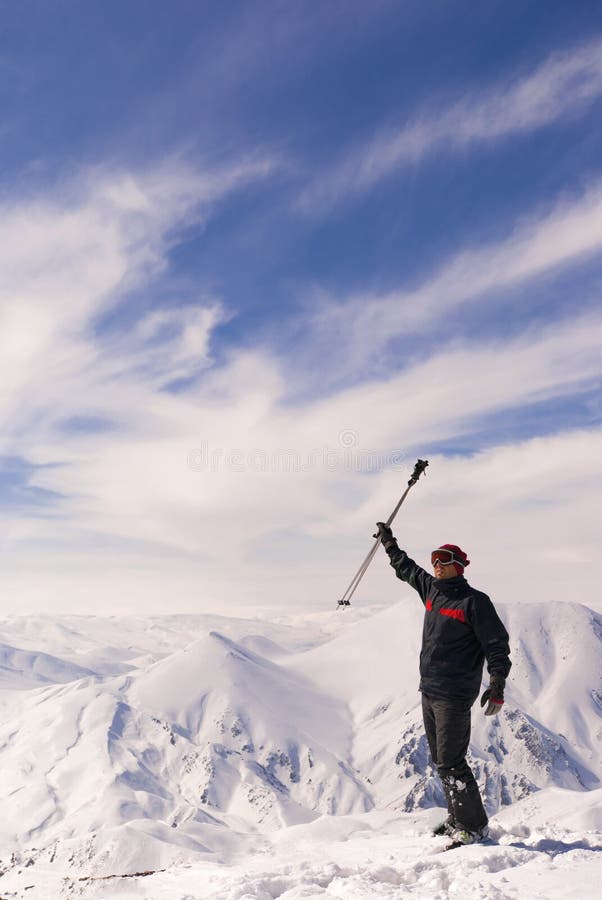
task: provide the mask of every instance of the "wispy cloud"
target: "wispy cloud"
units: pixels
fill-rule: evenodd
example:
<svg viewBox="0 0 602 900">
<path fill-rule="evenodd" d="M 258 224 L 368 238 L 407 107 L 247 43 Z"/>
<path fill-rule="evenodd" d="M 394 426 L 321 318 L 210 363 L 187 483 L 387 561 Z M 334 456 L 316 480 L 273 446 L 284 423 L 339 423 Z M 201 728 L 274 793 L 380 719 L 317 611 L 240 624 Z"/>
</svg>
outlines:
<svg viewBox="0 0 602 900">
<path fill-rule="evenodd" d="M 569 51 L 554 54 L 531 72 L 498 84 L 481 92 L 473 91 L 454 101 L 441 97 L 438 108 L 433 108 L 398 127 L 383 129 L 377 137 L 351 151 L 330 168 L 322 172 L 302 191 L 297 204 L 300 209 L 310 212 L 321 212 L 340 201 L 363 193 L 404 166 L 414 164 L 440 150 L 447 152 L 475 144 L 489 144 L 504 138 L 530 132 L 580 114 L 602 96 L 602 42 L 598 39 Z"/>
<path fill-rule="evenodd" d="M 350 364 L 357 371 L 398 336 L 423 332 L 443 317 L 455 311 L 467 311 L 471 305 L 487 308 L 495 294 L 495 312 L 499 314 L 505 302 L 511 302 L 510 290 L 556 271 L 574 266 L 602 252 L 602 186 L 596 182 L 579 197 L 561 200 L 554 208 L 518 222 L 509 235 L 502 240 L 463 251 L 446 263 L 420 286 L 410 291 L 398 290 L 383 294 L 360 294 L 342 299 L 326 296 L 320 298 L 317 311 L 309 316 L 309 327 L 317 347 L 332 346 L 331 366 L 340 373 Z"/>
<path fill-rule="evenodd" d="M 6 201 L 0 209 L 0 417 L 3 422 L 0 450 L 10 454 L 11 434 L 20 432 L 42 415 L 41 406 L 48 390 L 95 364 L 99 352 L 92 339 L 98 317 L 117 306 L 129 290 L 149 282 L 166 268 L 168 252 L 177 232 L 194 222 L 201 226 L 217 202 L 236 189 L 272 172 L 274 163 L 268 159 L 254 158 L 206 172 L 172 161 L 139 174 L 90 169 L 72 181 L 49 190 L 44 196 L 19 202 Z M 200 366 L 206 353 L 206 333 L 218 319 L 216 302 L 199 303 L 210 310 L 156 313 L 129 336 L 128 366 L 136 366 L 133 358 L 143 343 L 153 346 L 154 364 L 149 368 L 166 381 L 191 374 L 191 355 L 195 344 Z"/>
<path fill-rule="evenodd" d="M 146 315 L 126 334 L 119 332 L 111 337 L 96 341 L 94 352 L 95 366 L 100 379 L 118 381 L 128 376 L 160 389 L 180 380 L 191 378 L 211 363 L 210 342 L 215 328 L 230 318 L 220 302 L 207 299 L 197 304 L 179 307 L 172 309 L 160 309 Z"/>
<path fill-rule="evenodd" d="M 288 586 L 289 598 L 301 598 L 311 578 L 324 577 L 324 591 L 337 589 L 335 574 L 343 570 L 345 555 L 360 542 L 367 523 L 391 505 L 403 477 L 399 468 L 362 479 L 342 461 L 341 433 L 356 433 L 359 450 L 400 448 L 408 466 L 421 447 L 478 429 L 481 417 L 566 395 L 580 396 L 602 377 L 598 349 L 602 335 L 602 319 L 590 317 L 561 323 L 511 341 L 455 345 L 388 380 L 364 384 L 292 409 L 283 404 L 284 383 L 276 360 L 262 354 L 237 355 L 227 366 L 209 370 L 201 383 L 174 396 L 161 391 L 156 382 L 125 369 L 117 380 L 104 380 L 102 368 L 79 371 L 67 385 L 67 404 L 58 397 L 31 450 L 34 462 L 62 461 L 62 465 L 38 468 L 30 475 L 30 485 L 62 494 L 55 519 L 21 519 L 17 522 L 19 542 L 55 543 L 56 555 L 67 567 L 87 559 L 91 572 L 104 567 L 114 555 L 109 545 L 119 546 L 125 568 L 140 566 L 139 583 L 151 592 L 182 564 L 189 574 L 188 591 L 199 578 L 205 589 L 230 594 L 234 577 L 236 597 L 274 602 L 291 574 L 291 552 L 298 587 Z M 520 503 L 524 521 L 541 522 L 541 506 L 565 462 L 556 451 L 554 466 L 549 467 L 548 446 L 573 448 L 572 437 L 543 439 L 539 446 L 549 472 L 534 482 L 527 512 L 528 478 L 522 478 L 519 498 L 513 488 L 488 499 L 489 532 L 513 545 L 510 502 Z M 96 413 L 119 418 L 121 428 L 94 434 L 62 433 L 58 417 L 88 403 Z M 437 474 L 425 510 L 441 509 L 441 491 L 452 509 L 470 476 L 468 461 L 455 463 L 453 481 Z M 513 443 L 501 419 L 498 425 L 498 449 L 489 453 L 483 481 L 500 465 L 499 485 L 516 477 L 507 467 Z M 531 547 L 573 545 L 556 535 L 551 520 Z M 287 449 L 294 451 L 305 466 L 293 471 L 269 463 Z M 424 511 L 412 532 L 418 551 L 432 524 Z M 469 544 L 482 543 L 477 525 L 462 521 L 463 537 Z M 599 498 L 596 490 L 579 494 L 582 511 L 592 509 Z M 206 444 L 204 465 L 190 467 L 189 452 Z M 243 575 L 230 571 L 233 546 Z M 533 471 L 533 453 L 526 446 L 520 453 L 531 461 L 524 471 Z M 152 549 L 154 560 L 148 572 L 142 562 Z M 109 550 L 95 555 L 90 546 L 108 544 Z M 586 465 L 581 479 L 591 483 L 591 466 Z M 448 508 L 438 521 L 442 529 L 450 516 Z M 483 548 L 483 560 L 495 558 Z M 330 457 L 313 451 L 335 451 Z M 328 541 L 327 555 L 319 548 Z"/>
<path fill-rule="evenodd" d="M 74 187 L 69 203 L 39 202 L 40 220 L 30 224 L 31 204 L 5 211 L 24 243 L 7 231 L 14 253 L 5 252 L 2 314 L 6 354 L 2 361 L 2 452 L 27 461 L 27 487 L 57 497 L 50 508 L 3 513 L 3 590 L 19 586 L 31 599 L 52 592 L 55 609 L 81 603 L 79 590 L 108 594 L 113 609 L 121 607 L 126 590 L 131 608 L 146 602 L 190 608 L 199 594 L 275 603 L 283 596 L 306 603 L 309 584 L 312 596 L 334 602 L 356 549 L 364 550 L 366 525 L 390 507 L 406 472 L 384 470 L 364 479 L 341 462 L 342 434 L 357 434 L 358 449 L 401 450 L 405 460 L 425 446 L 477 430 L 483 418 L 563 396 L 584 396 L 601 376 L 602 319 L 594 314 L 573 317 L 515 337 L 474 344 L 462 337 L 386 379 L 361 383 L 292 407 L 286 402 L 287 368 L 276 350 L 235 351 L 218 366 L 211 359 L 211 334 L 228 314 L 217 298 L 148 312 L 122 331 L 97 332 L 98 315 L 116 304 L 129 284 L 148 285 L 166 267 L 167 251 L 182 222 L 208 215 L 224 193 L 178 171 L 172 181 L 164 174 L 94 182 L 86 192 Z M 423 289 L 425 314 L 413 324 L 417 330 L 441 307 L 458 305 L 471 283 L 483 294 L 497 277 L 511 283 L 598 247 L 602 200 L 597 189 L 524 226 L 500 245 L 469 253 L 454 261 Z M 462 539 L 493 565 L 500 542 L 507 541 L 509 557 L 526 562 L 514 538 L 523 529 L 541 529 L 529 551 L 543 553 L 546 544 L 569 557 L 578 551 L 572 536 L 562 535 L 540 512 L 565 462 L 561 453 L 583 453 L 584 436 L 544 438 L 538 446 L 548 465 L 532 496 L 511 490 L 481 506 L 473 496 L 481 521 L 463 523 Z M 411 532 L 418 553 L 432 538 L 432 516 L 451 533 L 451 513 L 470 477 L 469 461 L 442 461 Z M 511 467 L 534 457 L 531 445 L 516 446 L 500 422 L 497 446 L 480 469 L 482 490 L 500 467 L 499 484 L 507 484 Z M 584 519 L 592 521 L 600 496 L 592 486 L 589 444 L 587 466 L 575 490 Z M 269 460 L 290 448 L 305 464 L 296 471 L 274 467 Z M 387 306 L 379 306 L 364 326 L 363 340 L 385 341 L 376 325 Z M 221 181 L 223 192 L 263 174 L 253 167 Z M 113 426 L 89 431 L 64 425 L 83 415 Z M 205 466 L 190 466 L 190 452 L 206 444 Z M 187 379 L 202 371 L 204 375 L 173 392 L 164 389 L 176 378 Z M 521 529 L 515 529 L 509 501 L 521 506 Z M 36 575 L 23 576 L 24 565 L 45 574 L 41 587 Z M 577 522 L 576 500 L 567 505 L 568 522 Z M 489 549 L 482 538 L 484 522 L 495 540 Z M 338 451 L 339 466 L 328 465 L 328 450 Z"/>
<path fill-rule="evenodd" d="M 327 422 L 343 427 L 346 422 L 356 428 L 370 446 L 381 447 L 419 448 L 478 430 L 485 416 L 497 415 L 497 443 L 504 444 L 513 437 L 505 431 L 504 413 L 562 397 L 586 395 L 598 386 L 602 377 L 602 361 L 598 350 L 602 340 L 602 315 L 590 314 L 574 319 L 563 319 L 543 328 L 528 330 L 513 339 L 504 338 L 474 343 L 467 339 L 447 342 L 427 359 L 416 362 L 403 371 L 344 390 L 311 405 L 312 414 L 302 426 L 312 434 L 311 419 L 327 430 Z M 317 441 L 319 429 L 315 430 L 312 438 Z"/>
</svg>

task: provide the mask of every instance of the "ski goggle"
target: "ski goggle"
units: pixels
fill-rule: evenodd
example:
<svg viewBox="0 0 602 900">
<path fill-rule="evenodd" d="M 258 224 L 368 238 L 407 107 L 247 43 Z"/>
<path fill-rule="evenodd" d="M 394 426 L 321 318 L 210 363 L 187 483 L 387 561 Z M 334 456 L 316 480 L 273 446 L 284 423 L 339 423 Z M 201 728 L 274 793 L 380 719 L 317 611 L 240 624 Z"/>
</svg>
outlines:
<svg viewBox="0 0 602 900">
<path fill-rule="evenodd" d="M 443 565 L 448 565 L 452 563 L 459 563 L 463 568 L 464 566 L 463 561 L 455 557 L 453 551 L 445 549 L 438 549 L 431 552 L 431 564 L 434 566 L 437 561 Z"/>
</svg>

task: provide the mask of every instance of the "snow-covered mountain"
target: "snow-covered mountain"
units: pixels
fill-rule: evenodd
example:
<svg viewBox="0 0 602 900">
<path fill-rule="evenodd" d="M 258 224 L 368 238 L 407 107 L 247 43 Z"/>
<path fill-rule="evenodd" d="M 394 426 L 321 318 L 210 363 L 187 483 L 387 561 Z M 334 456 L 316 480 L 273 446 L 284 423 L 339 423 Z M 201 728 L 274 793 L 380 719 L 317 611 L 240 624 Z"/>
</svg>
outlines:
<svg viewBox="0 0 602 900">
<path fill-rule="evenodd" d="M 416 813 L 443 802 L 430 762 L 420 720 L 417 665 L 422 612 L 419 602 L 408 599 L 392 608 L 328 613 L 302 622 L 245 620 L 214 616 L 172 616 L 132 619 L 80 617 L 5 620 L 0 626 L 0 791 L 3 813 L 0 823 L 0 893 L 20 869 L 33 885 L 44 871 L 96 878 L 151 870 L 229 855 L 231 848 L 261 843 L 263 835 L 312 823 L 322 816 Z M 492 814 L 543 789 L 563 788 L 580 795 L 601 787 L 602 690 L 599 664 L 602 635 L 602 617 L 581 605 L 568 604 L 510 606 L 499 609 L 511 633 L 513 667 L 503 714 L 491 721 L 475 705 L 471 760 Z"/>
</svg>

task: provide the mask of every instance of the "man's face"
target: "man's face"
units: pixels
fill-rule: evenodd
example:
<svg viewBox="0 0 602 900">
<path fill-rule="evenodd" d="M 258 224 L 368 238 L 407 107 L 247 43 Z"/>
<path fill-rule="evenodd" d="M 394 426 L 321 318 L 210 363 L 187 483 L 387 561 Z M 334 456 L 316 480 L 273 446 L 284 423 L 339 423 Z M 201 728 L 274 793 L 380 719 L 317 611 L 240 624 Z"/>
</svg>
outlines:
<svg viewBox="0 0 602 900">
<path fill-rule="evenodd" d="M 444 579 L 457 577 L 457 572 L 453 563 L 445 564 L 442 563 L 438 560 L 436 560 L 433 566 L 435 577 L 438 579 Z"/>
</svg>

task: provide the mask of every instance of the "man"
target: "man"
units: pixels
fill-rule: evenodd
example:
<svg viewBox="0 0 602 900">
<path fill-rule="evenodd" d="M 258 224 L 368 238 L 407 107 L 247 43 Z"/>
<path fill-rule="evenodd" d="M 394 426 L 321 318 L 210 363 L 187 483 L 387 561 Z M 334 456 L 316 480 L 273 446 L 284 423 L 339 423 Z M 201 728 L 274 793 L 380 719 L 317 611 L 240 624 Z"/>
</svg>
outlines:
<svg viewBox="0 0 602 900">
<path fill-rule="evenodd" d="M 479 693 L 485 658 L 491 680 L 480 701 L 486 715 L 496 715 L 503 705 L 505 681 L 511 667 L 509 656 L 509 636 L 488 596 L 470 586 L 463 575 L 470 561 L 458 545 L 444 544 L 430 554 L 434 577 L 422 569 L 400 549 L 390 527 L 380 521 L 377 526 L 380 538 L 398 577 L 418 592 L 425 607 L 422 647 L 420 657 L 420 686 L 424 724 L 431 755 L 440 777 L 447 802 L 448 818 L 433 831 L 437 835 L 450 835 L 455 846 L 484 840 L 488 836 L 487 818 L 474 775 L 466 760 L 470 737 L 470 710 Z"/>
</svg>

